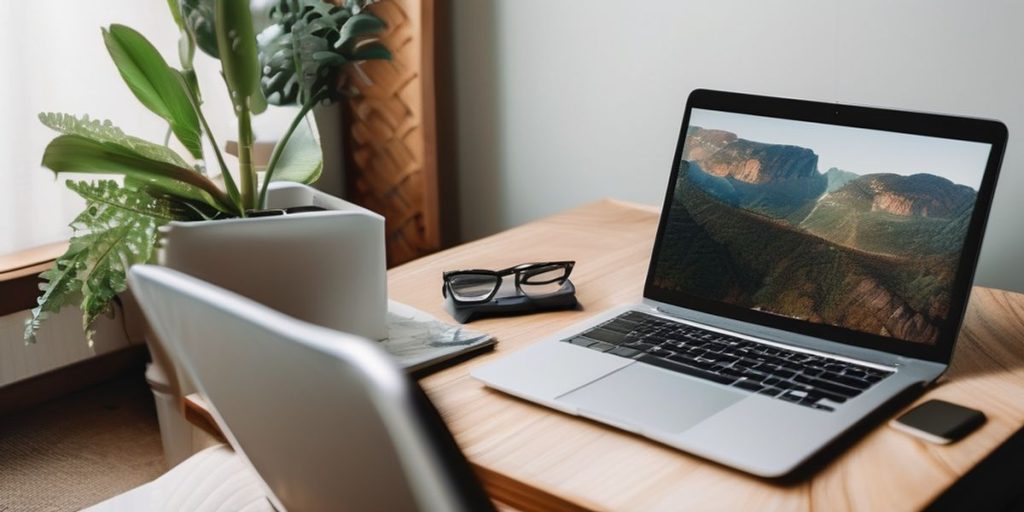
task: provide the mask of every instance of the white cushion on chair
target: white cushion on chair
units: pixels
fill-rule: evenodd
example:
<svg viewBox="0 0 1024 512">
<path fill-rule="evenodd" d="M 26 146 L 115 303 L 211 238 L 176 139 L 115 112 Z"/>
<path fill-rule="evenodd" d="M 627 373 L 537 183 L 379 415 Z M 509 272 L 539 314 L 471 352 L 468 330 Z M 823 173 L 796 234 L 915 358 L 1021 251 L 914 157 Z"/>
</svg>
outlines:
<svg viewBox="0 0 1024 512">
<path fill-rule="evenodd" d="M 204 450 L 187 459 L 155 480 L 86 509 L 90 512 L 151 511 L 177 511 L 186 510 L 198 512 L 273 512 L 274 508 L 267 499 L 262 481 L 254 470 L 226 445 L 219 445 Z"/>
</svg>

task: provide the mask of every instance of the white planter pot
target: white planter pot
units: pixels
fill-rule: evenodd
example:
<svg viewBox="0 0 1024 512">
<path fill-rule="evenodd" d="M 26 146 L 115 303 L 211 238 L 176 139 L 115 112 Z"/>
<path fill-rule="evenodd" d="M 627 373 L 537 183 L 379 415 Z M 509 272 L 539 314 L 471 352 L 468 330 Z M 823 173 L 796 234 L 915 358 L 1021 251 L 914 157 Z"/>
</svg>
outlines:
<svg viewBox="0 0 1024 512">
<path fill-rule="evenodd" d="M 161 228 L 158 263 L 194 276 L 240 294 L 297 318 L 330 328 L 378 340 L 387 337 L 386 313 L 387 306 L 384 220 L 382 216 L 304 185 L 289 183 L 273 183 L 268 194 L 268 209 L 281 209 L 302 206 L 318 206 L 329 210 L 284 215 L 203 222 L 173 222 Z M 167 461 L 172 466 L 195 452 L 193 429 L 186 421 L 178 406 L 179 398 L 193 392 L 194 388 L 166 356 L 159 344 L 148 339 L 154 361 L 146 374 L 155 395 Z"/>
</svg>

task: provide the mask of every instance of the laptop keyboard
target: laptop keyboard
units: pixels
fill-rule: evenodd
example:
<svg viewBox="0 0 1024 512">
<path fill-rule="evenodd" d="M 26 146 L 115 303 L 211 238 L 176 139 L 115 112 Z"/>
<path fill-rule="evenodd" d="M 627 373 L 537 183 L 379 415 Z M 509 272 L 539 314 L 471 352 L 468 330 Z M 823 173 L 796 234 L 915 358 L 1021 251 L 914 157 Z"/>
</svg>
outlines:
<svg viewBox="0 0 1024 512">
<path fill-rule="evenodd" d="M 832 358 L 789 350 L 724 334 L 634 311 L 630 311 L 564 341 L 602 352 L 633 359 L 666 369 L 823 411 L 829 411 L 860 394 L 893 373 Z"/>
</svg>

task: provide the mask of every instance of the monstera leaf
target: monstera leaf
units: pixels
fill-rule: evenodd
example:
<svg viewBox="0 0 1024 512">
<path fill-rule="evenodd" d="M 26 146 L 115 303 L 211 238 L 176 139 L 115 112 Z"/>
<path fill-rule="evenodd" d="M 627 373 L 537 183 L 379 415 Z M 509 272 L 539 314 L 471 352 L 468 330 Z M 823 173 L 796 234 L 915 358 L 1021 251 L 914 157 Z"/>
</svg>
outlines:
<svg viewBox="0 0 1024 512">
<path fill-rule="evenodd" d="M 353 61 L 390 58 L 390 52 L 377 43 L 373 52 L 361 50 L 367 44 L 375 45 L 370 39 L 384 28 L 383 22 L 370 12 L 357 12 L 362 3 L 350 3 L 343 6 L 337 6 L 318 0 L 281 0 L 271 10 L 271 18 L 275 23 L 261 33 L 258 39 L 263 70 L 262 87 L 269 102 L 276 105 L 304 104 L 321 91 L 334 91 L 344 65 Z"/>
<path fill-rule="evenodd" d="M 177 0 L 180 11 L 179 15 L 186 30 L 190 32 L 194 41 L 199 49 L 213 58 L 219 58 L 216 34 L 216 27 L 214 17 L 214 0 Z"/>
<path fill-rule="evenodd" d="M 384 28 L 384 22 L 371 13 L 364 12 L 364 13 L 357 14 L 346 20 L 339 30 L 337 39 L 334 43 L 334 47 L 345 55 L 352 55 L 360 38 L 378 33 Z"/>
<path fill-rule="evenodd" d="M 217 47 L 215 13 L 215 0 L 168 0 L 172 10 L 172 14 L 179 25 L 189 32 L 199 49 L 211 57 L 219 60 L 219 52 Z M 257 2 L 250 9 L 254 27 L 257 33 L 271 24 L 268 10 L 260 7 L 266 2 Z"/>
</svg>

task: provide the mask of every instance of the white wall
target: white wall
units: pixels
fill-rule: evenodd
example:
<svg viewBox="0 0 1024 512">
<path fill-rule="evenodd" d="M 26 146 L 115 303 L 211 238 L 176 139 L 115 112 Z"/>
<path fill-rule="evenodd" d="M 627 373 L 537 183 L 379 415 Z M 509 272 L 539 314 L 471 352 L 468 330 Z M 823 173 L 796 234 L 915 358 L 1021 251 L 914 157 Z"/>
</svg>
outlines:
<svg viewBox="0 0 1024 512">
<path fill-rule="evenodd" d="M 665 189 L 687 94 L 698 87 L 995 118 L 1007 123 L 1011 135 L 977 278 L 979 284 L 1024 291 L 1024 235 L 1021 196 L 1024 192 L 1024 74 L 1020 53 L 1024 48 L 1024 3 L 1016 1 L 890 0 L 707 0 L 626 2 L 607 0 L 465 0 L 452 5 L 461 235 L 468 240 L 605 196 L 659 205 Z"/>
</svg>

